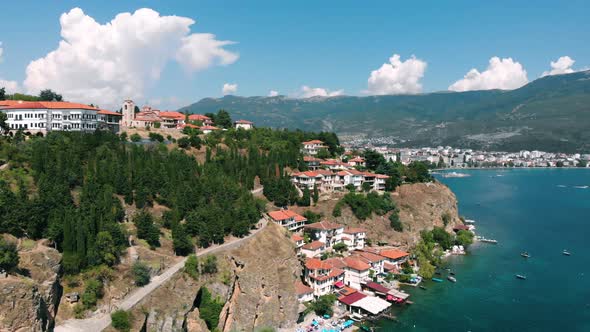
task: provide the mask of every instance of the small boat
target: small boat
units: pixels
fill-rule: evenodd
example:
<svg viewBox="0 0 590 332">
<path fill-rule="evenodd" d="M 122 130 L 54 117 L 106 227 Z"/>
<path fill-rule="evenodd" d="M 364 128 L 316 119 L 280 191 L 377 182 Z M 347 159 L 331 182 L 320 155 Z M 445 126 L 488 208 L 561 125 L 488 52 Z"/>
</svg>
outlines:
<svg viewBox="0 0 590 332">
<path fill-rule="evenodd" d="M 428 289 L 424 286 L 420 285 L 419 288 L 420 288 L 424 290 Z"/>
<path fill-rule="evenodd" d="M 529 258 L 530 256 L 531 255 L 527 252 L 523 252 L 522 254 L 521 252 L 521 256 L 525 258 Z"/>
<path fill-rule="evenodd" d="M 516 277 L 518 279 L 526 280 L 526 276 L 517 274 Z"/>
<path fill-rule="evenodd" d="M 565 250 L 562 251 L 563 255 L 568 256 L 572 255 L 571 254 L 569 251 Z"/>
<path fill-rule="evenodd" d="M 432 281 L 437 282 L 443 282 L 443 280 L 439 278 L 432 278 Z"/>
<path fill-rule="evenodd" d="M 498 241 L 493 239 L 481 238 L 480 241 L 485 243 L 496 244 L 498 243 Z"/>
<path fill-rule="evenodd" d="M 448 276 L 447 279 L 452 282 L 455 283 L 457 282 L 456 278 L 452 276 Z"/>
<path fill-rule="evenodd" d="M 406 300 L 405 303 L 409 305 L 415 304 L 414 303 L 414 302 L 409 300 Z"/>
</svg>

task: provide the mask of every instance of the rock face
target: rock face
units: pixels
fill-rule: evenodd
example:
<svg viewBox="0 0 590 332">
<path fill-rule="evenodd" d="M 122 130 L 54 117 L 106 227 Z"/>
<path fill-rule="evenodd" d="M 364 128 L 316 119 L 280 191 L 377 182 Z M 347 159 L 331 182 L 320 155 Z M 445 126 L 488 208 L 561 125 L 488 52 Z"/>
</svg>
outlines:
<svg viewBox="0 0 590 332">
<path fill-rule="evenodd" d="M 235 267 L 235 275 L 230 297 L 223 309 L 220 318 L 219 329 L 223 331 L 252 331 L 256 328 L 263 327 L 285 328 L 294 325 L 298 316 L 298 302 L 294 284 L 300 273 L 301 268 L 296 255 L 294 246 L 285 231 L 278 225 L 271 223 L 261 232 L 238 248 L 228 253 L 227 257 Z"/>
<path fill-rule="evenodd" d="M 20 260 L 19 267 L 21 274 L 15 275 L 0 279 L 0 331 L 47 331 L 53 328 L 55 316 L 61 296 L 62 290 L 59 282 L 61 254 L 55 249 L 47 247 L 38 241 L 33 248 L 19 251 Z"/>
</svg>

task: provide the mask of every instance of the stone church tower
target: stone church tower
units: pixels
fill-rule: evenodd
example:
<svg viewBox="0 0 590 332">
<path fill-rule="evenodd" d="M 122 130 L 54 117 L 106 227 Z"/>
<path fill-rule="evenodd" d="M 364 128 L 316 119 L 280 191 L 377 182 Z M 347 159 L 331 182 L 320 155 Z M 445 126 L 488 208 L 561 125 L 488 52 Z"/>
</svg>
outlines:
<svg viewBox="0 0 590 332">
<path fill-rule="evenodd" d="M 132 124 L 135 117 L 135 105 L 133 101 L 131 100 L 125 100 L 122 106 L 122 124 L 120 124 L 124 127 L 132 127 Z"/>
</svg>

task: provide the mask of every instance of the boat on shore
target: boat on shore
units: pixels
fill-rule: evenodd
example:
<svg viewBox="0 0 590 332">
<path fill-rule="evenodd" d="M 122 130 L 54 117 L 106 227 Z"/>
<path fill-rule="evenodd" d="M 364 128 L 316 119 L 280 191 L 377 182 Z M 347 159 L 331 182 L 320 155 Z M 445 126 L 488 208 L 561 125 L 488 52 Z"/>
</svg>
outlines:
<svg viewBox="0 0 590 332">
<path fill-rule="evenodd" d="M 521 252 L 521 256 L 525 258 L 529 258 L 530 256 L 531 255 L 527 252 L 523 252 L 522 254 Z"/>
<path fill-rule="evenodd" d="M 456 278 L 452 276 L 448 276 L 447 279 L 452 282 L 455 283 L 457 282 Z"/>
<path fill-rule="evenodd" d="M 526 276 L 518 274 L 516 276 L 517 279 L 525 280 L 527 279 Z"/>
<path fill-rule="evenodd" d="M 562 254 L 566 256 L 570 256 L 572 254 L 570 252 L 564 249 L 562 253 Z"/>
</svg>

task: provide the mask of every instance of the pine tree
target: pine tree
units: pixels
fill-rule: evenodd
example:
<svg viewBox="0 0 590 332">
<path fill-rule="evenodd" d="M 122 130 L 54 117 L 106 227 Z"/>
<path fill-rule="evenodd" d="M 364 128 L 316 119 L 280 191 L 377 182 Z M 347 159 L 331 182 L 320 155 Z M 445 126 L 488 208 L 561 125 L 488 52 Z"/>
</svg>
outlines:
<svg viewBox="0 0 590 332">
<path fill-rule="evenodd" d="M 318 203 L 319 199 L 319 192 L 317 187 L 314 183 L 313 194 L 313 201 L 314 205 Z"/>
</svg>

